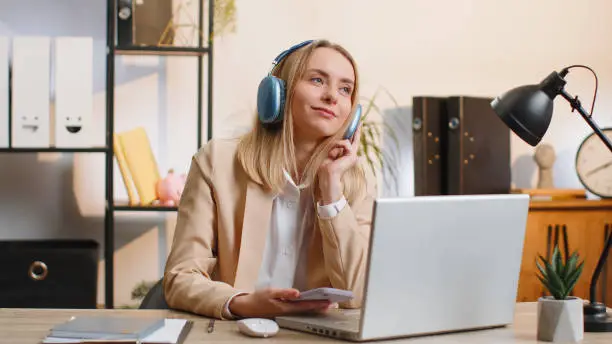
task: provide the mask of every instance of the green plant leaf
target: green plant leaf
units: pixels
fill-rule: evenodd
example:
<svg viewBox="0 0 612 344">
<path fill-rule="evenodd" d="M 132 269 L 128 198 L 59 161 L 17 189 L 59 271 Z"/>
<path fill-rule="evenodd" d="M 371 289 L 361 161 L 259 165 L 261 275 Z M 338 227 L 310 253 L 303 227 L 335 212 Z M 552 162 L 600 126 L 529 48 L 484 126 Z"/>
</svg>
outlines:
<svg viewBox="0 0 612 344">
<path fill-rule="evenodd" d="M 360 148 L 363 150 L 364 154 L 364 155 L 368 156 L 369 155 L 370 145 L 367 141 L 368 130 L 365 130 L 361 136 L 360 143 Z"/>
<path fill-rule="evenodd" d="M 579 279 L 583 270 L 584 262 L 581 262 L 577 267 L 573 273 L 568 277 L 566 290 L 567 289 L 566 297 L 571 293 Z"/>
<path fill-rule="evenodd" d="M 379 147 L 375 146 L 372 147 L 372 148 L 374 151 L 374 153 L 379 163 L 378 166 L 380 168 L 382 168 L 383 164 L 383 155 Z"/>
<path fill-rule="evenodd" d="M 236 29 L 236 9 L 235 0 L 214 0 L 214 11 L 213 36 L 222 36 L 224 33 L 229 32 L 233 33 Z"/>
<path fill-rule="evenodd" d="M 541 275 L 536 274 L 543 286 L 547 288 L 550 293 L 555 299 L 562 300 L 566 299 L 572 292 L 576 284 L 579 279 L 584 267 L 584 261 L 578 263 L 579 259 L 579 255 L 576 250 L 568 257 L 563 258 L 557 245 L 555 245 L 550 261 L 539 255 L 536 261 L 536 266 Z"/>
<path fill-rule="evenodd" d="M 546 258 L 541 255 L 538 254 L 538 258 L 541 262 L 544 267 L 546 266 L 547 262 L 548 262 Z M 537 265 L 537 262 L 536 263 Z"/>
<path fill-rule="evenodd" d="M 573 252 L 567 261 L 562 278 L 567 282 L 568 281 L 568 277 L 576 270 L 576 265 L 578 261 L 578 256 L 577 252 Z"/>
<path fill-rule="evenodd" d="M 368 100 L 368 104 L 366 105 L 362 120 L 363 121 L 365 122 L 370 113 L 370 112 L 372 109 L 373 108 L 377 109 L 377 107 L 375 103 L 375 100 L 378 94 L 378 89 L 373 96 L 369 99 Z"/>
<path fill-rule="evenodd" d="M 547 261 L 545 261 L 545 266 L 547 274 L 547 279 L 551 285 L 554 289 L 554 293 L 552 289 L 551 292 L 556 299 L 560 298 L 565 291 L 565 287 L 561 279 L 554 269 L 553 265 L 552 265 Z"/>
<path fill-rule="evenodd" d="M 536 276 L 540 281 L 553 297 L 555 297 L 554 296 L 556 292 L 554 288 L 548 283 L 548 281 L 539 275 L 536 274 Z"/>
<path fill-rule="evenodd" d="M 547 274 L 545 269 L 540 263 L 536 261 L 536 265 L 541 274 L 544 278 L 547 278 Z"/>
<path fill-rule="evenodd" d="M 372 162 L 369 150 L 369 145 L 363 145 L 363 155 L 365 156 L 366 160 L 372 169 Z"/>
<path fill-rule="evenodd" d="M 374 125 L 372 130 L 376 137 L 381 137 L 381 134 L 380 125 Z M 373 136 L 372 138 L 373 142 L 375 142 L 375 138 Z"/>
<path fill-rule="evenodd" d="M 558 275 L 562 275 L 563 274 L 563 270 L 561 258 L 560 253 L 558 246 L 554 246 L 551 262 L 551 265 L 553 269 Z"/>
<path fill-rule="evenodd" d="M 375 176 L 377 176 L 377 171 L 374 165 L 374 163 L 372 159 L 368 157 L 367 159 L 366 157 L 366 161 L 370 169 L 374 175 Z"/>
<path fill-rule="evenodd" d="M 376 176 L 378 168 L 388 171 L 391 179 L 397 183 L 396 179 L 398 174 L 395 170 L 397 163 L 397 159 L 395 154 L 389 154 L 386 150 L 382 149 L 382 133 L 388 134 L 396 148 L 393 152 L 399 151 L 399 141 L 393 127 L 386 123 L 382 112 L 377 102 L 381 94 L 386 93 L 397 107 L 397 102 L 393 96 L 383 87 L 378 87 L 373 96 L 369 98 L 363 97 L 360 98 L 364 109 L 364 113 L 361 122 L 361 138 L 359 144 L 358 155 L 365 156 L 365 160 L 372 171 Z M 370 116 L 374 111 L 381 116 L 382 121 L 374 120 L 370 120 Z M 384 178 L 385 183 L 389 182 L 388 178 Z"/>
<path fill-rule="evenodd" d="M 369 126 L 365 132 L 363 133 L 364 138 L 364 142 L 371 148 L 375 148 L 374 147 L 378 148 L 376 144 L 375 143 L 375 138 L 374 133 L 375 127 L 373 126 Z"/>
</svg>

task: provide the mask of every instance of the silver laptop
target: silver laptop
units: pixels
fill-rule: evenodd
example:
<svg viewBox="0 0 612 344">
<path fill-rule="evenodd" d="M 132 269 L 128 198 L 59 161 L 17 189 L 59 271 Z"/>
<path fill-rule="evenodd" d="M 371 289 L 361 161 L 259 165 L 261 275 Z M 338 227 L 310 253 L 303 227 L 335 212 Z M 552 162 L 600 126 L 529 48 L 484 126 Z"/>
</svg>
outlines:
<svg viewBox="0 0 612 344">
<path fill-rule="evenodd" d="M 334 310 L 324 315 L 284 316 L 275 318 L 280 327 L 354 341 L 364 341 L 426 335 L 499 327 L 511 324 L 513 320 L 529 205 L 529 195 L 509 194 L 505 195 L 463 195 L 378 199 L 375 203 L 363 303 L 361 310 Z"/>
</svg>

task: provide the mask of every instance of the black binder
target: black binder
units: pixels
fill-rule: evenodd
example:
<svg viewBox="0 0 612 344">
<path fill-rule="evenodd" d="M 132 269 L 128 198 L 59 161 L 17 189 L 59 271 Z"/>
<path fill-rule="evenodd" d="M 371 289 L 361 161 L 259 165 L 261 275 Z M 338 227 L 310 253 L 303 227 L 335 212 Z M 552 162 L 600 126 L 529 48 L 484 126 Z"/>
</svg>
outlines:
<svg viewBox="0 0 612 344">
<path fill-rule="evenodd" d="M 503 194 L 510 192 L 511 185 L 510 146 L 510 129 L 499 119 L 490 106 L 492 98 L 464 96 L 436 97 L 419 96 L 413 98 L 413 127 L 415 178 L 415 195 Z"/>
</svg>

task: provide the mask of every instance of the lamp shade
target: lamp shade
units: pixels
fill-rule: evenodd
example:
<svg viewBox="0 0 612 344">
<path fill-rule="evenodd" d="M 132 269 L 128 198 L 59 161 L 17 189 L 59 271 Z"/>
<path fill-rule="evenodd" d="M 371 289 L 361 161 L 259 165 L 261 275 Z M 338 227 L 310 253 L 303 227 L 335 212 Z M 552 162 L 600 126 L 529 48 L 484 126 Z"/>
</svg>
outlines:
<svg viewBox="0 0 612 344">
<path fill-rule="evenodd" d="M 491 104 L 494 111 L 515 134 L 532 146 L 536 146 L 541 140 L 548 128 L 552 117 L 553 109 L 553 101 L 554 93 L 552 97 L 541 84 L 539 85 L 529 85 L 517 87 L 494 99 Z"/>
</svg>

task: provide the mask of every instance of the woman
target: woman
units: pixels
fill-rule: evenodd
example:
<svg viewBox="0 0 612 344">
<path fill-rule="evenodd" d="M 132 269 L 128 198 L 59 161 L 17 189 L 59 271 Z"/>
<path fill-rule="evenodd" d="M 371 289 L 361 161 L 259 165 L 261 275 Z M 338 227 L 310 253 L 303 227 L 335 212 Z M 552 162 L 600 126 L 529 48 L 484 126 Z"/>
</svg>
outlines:
<svg viewBox="0 0 612 344">
<path fill-rule="evenodd" d="M 240 317 L 269 317 L 306 311 L 323 311 L 331 305 L 324 301 L 290 302 L 302 291 L 319 287 L 330 287 L 354 291 L 355 299 L 339 305 L 348 309 L 361 306 L 373 201 L 376 195 L 375 180 L 371 174 L 366 175 L 357 157 L 359 129 L 352 140 L 341 138 L 357 105 L 358 77 L 356 66 L 350 54 L 339 46 L 323 40 L 296 45 L 279 56 L 272 74 L 284 81 L 286 98 L 276 121 L 271 121 L 268 115 L 260 112 L 253 131 L 238 139 L 228 140 L 213 139 L 194 156 L 180 204 L 172 248 L 167 261 L 164 278 L 165 296 L 169 307 L 221 319 Z"/>
</svg>

